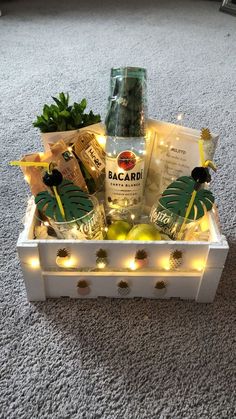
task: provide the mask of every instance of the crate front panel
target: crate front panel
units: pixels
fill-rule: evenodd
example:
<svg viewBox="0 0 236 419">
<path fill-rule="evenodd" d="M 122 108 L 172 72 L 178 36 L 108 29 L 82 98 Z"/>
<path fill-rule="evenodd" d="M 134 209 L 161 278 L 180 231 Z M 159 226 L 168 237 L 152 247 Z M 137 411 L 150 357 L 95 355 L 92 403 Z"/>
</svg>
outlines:
<svg viewBox="0 0 236 419">
<path fill-rule="evenodd" d="M 186 274 L 179 274 L 174 276 L 158 275 L 145 275 L 145 273 L 137 275 L 104 275 L 78 274 L 74 273 L 70 275 L 68 273 L 50 272 L 43 273 L 46 297 L 51 298 L 67 297 L 74 298 L 94 298 L 98 297 L 129 298 L 139 297 L 150 298 L 170 298 L 195 299 L 201 277 L 199 274 L 192 275 Z M 81 295 L 78 288 L 78 284 L 80 280 L 86 280 L 88 287 L 86 295 Z M 128 283 L 128 292 L 124 294 L 119 289 L 118 285 L 120 281 L 124 281 Z M 164 281 L 165 288 L 159 290 L 155 288 L 156 282 Z"/>
<path fill-rule="evenodd" d="M 60 240 L 55 241 L 38 241 L 40 263 L 43 270 L 57 268 L 56 259 L 58 250 L 64 248 L 68 250 L 73 260 L 73 266 L 77 269 L 96 268 L 96 252 L 101 248 L 107 251 L 109 268 L 113 270 L 125 270 L 129 269 L 131 264 L 135 257 L 137 250 L 144 249 L 148 255 L 148 268 L 158 270 L 162 270 L 168 267 L 169 260 L 171 253 L 175 250 L 180 250 L 182 253 L 181 270 L 196 270 L 200 266 L 204 266 L 208 255 L 209 243 L 194 243 L 190 244 L 186 242 L 133 242 L 103 241 L 93 242 L 89 241 L 85 242 L 71 242 Z"/>
</svg>

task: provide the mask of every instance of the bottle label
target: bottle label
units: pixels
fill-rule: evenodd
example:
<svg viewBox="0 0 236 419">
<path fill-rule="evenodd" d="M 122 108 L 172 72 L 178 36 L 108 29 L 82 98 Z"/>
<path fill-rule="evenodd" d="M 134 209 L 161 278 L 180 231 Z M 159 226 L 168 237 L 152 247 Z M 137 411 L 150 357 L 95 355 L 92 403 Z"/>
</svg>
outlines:
<svg viewBox="0 0 236 419">
<path fill-rule="evenodd" d="M 132 207 L 141 204 L 143 195 L 144 175 L 144 159 L 137 156 L 131 151 L 127 150 L 122 152 L 115 158 L 107 156 L 106 159 L 106 202 L 108 206 L 127 207 Z"/>
</svg>

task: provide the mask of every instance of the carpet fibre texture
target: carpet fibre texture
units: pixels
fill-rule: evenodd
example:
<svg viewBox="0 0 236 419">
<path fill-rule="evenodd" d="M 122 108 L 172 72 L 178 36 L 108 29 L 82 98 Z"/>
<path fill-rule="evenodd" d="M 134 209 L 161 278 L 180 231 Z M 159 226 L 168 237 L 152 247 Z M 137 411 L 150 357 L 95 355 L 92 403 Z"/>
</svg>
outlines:
<svg viewBox="0 0 236 419">
<path fill-rule="evenodd" d="M 14 0 L 1 3 L 0 32 L 0 96 L 1 116 L 0 123 L 2 171 L 1 184 L 1 298 L 0 419 L 7 419 L 67 419 L 84 418 L 88 419 L 201 418 L 232 419 L 236 417 L 235 400 L 235 282 L 235 162 L 236 24 L 235 17 L 218 12 L 220 2 L 199 0 L 191 1 L 125 0 L 75 1 L 19 1 Z M 44 103 L 61 91 L 69 91 L 74 101 L 86 96 L 90 106 L 104 117 L 108 92 L 110 67 L 121 65 L 144 66 L 148 70 L 149 116 L 175 123 L 178 111 L 185 113 L 184 125 L 196 128 L 207 126 L 221 135 L 215 160 L 219 168 L 212 185 L 218 201 L 222 230 L 229 240 L 230 252 L 214 303 L 202 305 L 187 301 L 116 300 L 76 301 L 63 299 L 31 304 L 27 302 L 15 246 L 29 193 L 19 169 L 8 167 L 8 161 L 42 148 L 39 133 L 32 126 L 32 122 Z"/>
</svg>

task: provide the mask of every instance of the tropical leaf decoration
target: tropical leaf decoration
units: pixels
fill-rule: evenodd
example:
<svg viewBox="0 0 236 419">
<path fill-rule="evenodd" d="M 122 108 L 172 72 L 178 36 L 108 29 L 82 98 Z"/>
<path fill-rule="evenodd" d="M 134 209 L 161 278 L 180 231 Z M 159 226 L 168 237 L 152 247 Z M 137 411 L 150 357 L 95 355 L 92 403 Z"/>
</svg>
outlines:
<svg viewBox="0 0 236 419">
<path fill-rule="evenodd" d="M 86 192 L 85 192 L 68 180 L 64 179 L 61 184 L 57 186 L 57 190 L 61 200 L 64 209 L 65 215 L 65 220 L 62 216 L 56 200 L 55 196 L 46 191 L 41 192 L 36 195 L 35 200 L 38 210 L 42 212 L 46 216 L 51 218 L 58 222 L 71 221 L 79 218 L 84 216 L 90 212 L 93 208 L 93 203 Z"/>
<path fill-rule="evenodd" d="M 182 176 L 175 181 L 169 185 L 163 193 L 159 201 L 162 206 L 178 216 L 185 217 L 186 211 L 188 207 L 196 183 L 192 177 L 188 176 Z M 214 197 L 210 191 L 205 189 L 198 189 L 195 198 L 192 208 L 188 217 L 188 219 L 192 220 L 196 220 L 204 216 L 205 212 L 211 210 L 214 202 Z"/>
</svg>

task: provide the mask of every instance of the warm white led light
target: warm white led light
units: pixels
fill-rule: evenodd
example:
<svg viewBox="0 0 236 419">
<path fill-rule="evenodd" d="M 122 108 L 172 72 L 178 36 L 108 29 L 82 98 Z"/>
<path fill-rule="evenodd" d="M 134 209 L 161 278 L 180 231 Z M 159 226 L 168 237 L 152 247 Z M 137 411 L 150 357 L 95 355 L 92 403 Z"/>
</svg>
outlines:
<svg viewBox="0 0 236 419">
<path fill-rule="evenodd" d="M 183 114 L 181 113 L 177 115 L 177 120 L 180 121 L 183 119 Z"/>
<path fill-rule="evenodd" d="M 167 271 L 171 270 L 170 269 L 170 265 L 169 258 L 164 258 L 161 260 L 161 264 L 162 268 L 166 270 Z"/>
<path fill-rule="evenodd" d="M 103 147 L 105 146 L 106 142 L 106 137 L 102 135 L 98 135 L 96 138 L 99 144 Z"/>
<path fill-rule="evenodd" d="M 193 263 L 193 268 L 200 272 L 204 270 L 205 266 L 205 263 L 201 260 L 195 260 Z"/>
<path fill-rule="evenodd" d="M 129 268 L 132 270 L 136 270 L 137 269 L 137 265 L 135 261 L 136 260 L 131 259 L 133 260 L 130 260 L 129 264 Z"/>
<path fill-rule="evenodd" d="M 40 263 L 38 258 L 31 258 L 29 261 L 29 263 L 31 267 L 31 268 L 36 269 L 40 267 Z"/>
<path fill-rule="evenodd" d="M 97 267 L 100 269 L 104 269 L 106 266 L 106 265 L 105 261 L 101 261 L 97 263 Z"/>
<path fill-rule="evenodd" d="M 56 263 L 59 267 L 64 268 L 71 268 L 75 266 L 75 261 L 73 257 L 68 256 L 66 257 L 57 257 L 56 259 Z"/>
</svg>

